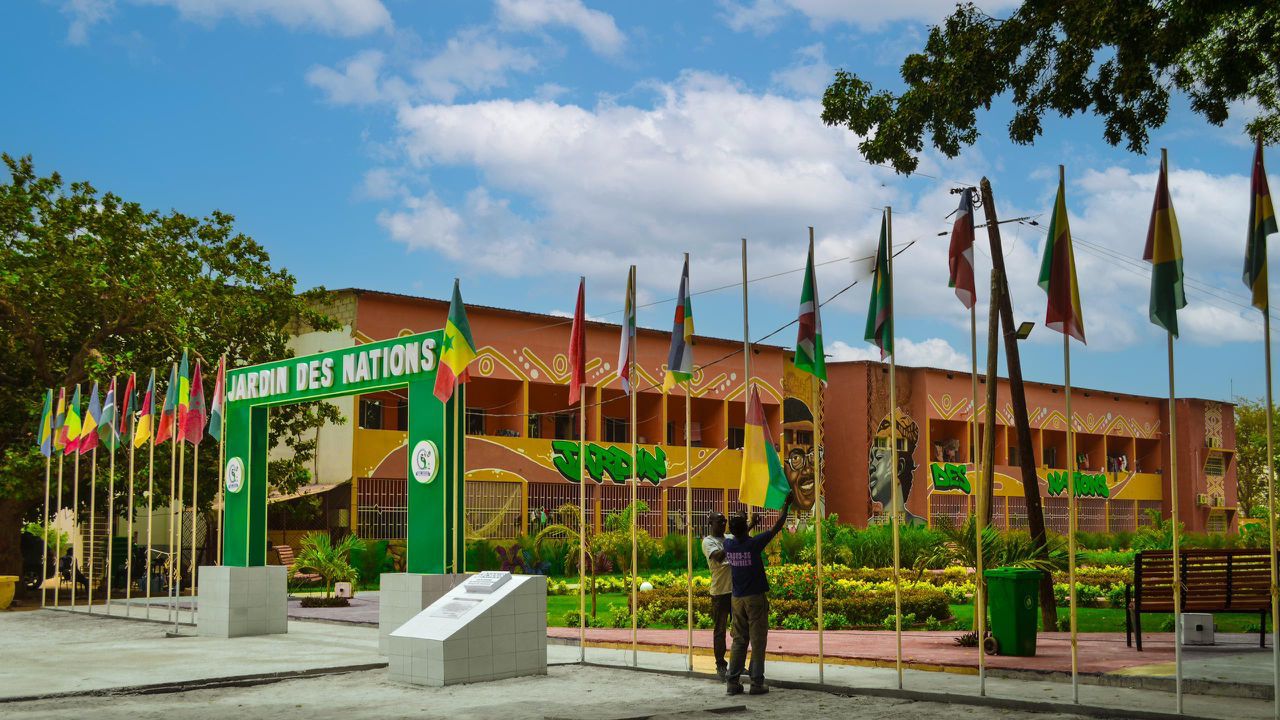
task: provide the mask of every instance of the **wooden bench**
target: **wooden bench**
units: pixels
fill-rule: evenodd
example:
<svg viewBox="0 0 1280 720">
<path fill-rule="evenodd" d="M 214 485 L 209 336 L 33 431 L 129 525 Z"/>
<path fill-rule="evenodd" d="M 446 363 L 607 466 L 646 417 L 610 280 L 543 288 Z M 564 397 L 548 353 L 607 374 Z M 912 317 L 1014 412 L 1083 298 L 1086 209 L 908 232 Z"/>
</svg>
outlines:
<svg viewBox="0 0 1280 720">
<path fill-rule="evenodd" d="M 276 545 L 275 548 L 281 564 L 290 569 L 290 577 L 295 580 L 306 582 L 317 582 L 323 580 L 320 575 L 312 573 L 302 573 L 294 572 L 293 569 L 296 561 L 296 557 L 293 548 L 289 545 Z"/>
<path fill-rule="evenodd" d="M 1260 613 L 1260 646 L 1265 647 L 1266 619 L 1271 609 L 1270 595 L 1271 581 L 1268 551 L 1264 549 L 1182 549 L 1180 553 L 1181 613 Z M 1172 550 L 1146 550 L 1135 553 L 1133 585 L 1126 585 L 1125 595 L 1126 619 L 1126 645 L 1132 645 L 1135 637 L 1138 651 L 1142 650 L 1141 614 L 1146 613 L 1174 613 Z"/>
</svg>

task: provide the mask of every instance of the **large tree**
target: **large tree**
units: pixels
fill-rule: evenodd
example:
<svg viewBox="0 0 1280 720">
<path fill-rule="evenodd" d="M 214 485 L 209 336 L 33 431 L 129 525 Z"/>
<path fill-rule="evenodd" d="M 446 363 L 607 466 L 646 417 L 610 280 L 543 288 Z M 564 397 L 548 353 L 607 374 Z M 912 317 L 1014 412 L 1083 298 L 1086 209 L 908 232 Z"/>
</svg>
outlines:
<svg viewBox="0 0 1280 720">
<path fill-rule="evenodd" d="M 1235 410 L 1235 450 L 1237 481 L 1237 503 L 1240 509 L 1240 517 L 1252 517 L 1256 508 L 1262 508 L 1264 515 L 1268 500 L 1266 490 L 1267 455 L 1265 401 L 1238 398 Z M 1272 421 L 1274 426 L 1280 427 L 1280 414 L 1272 408 Z M 1280 452 L 1273 459 L 1273 465 L 1280 469 Z M 1280 447 L 1275 447 L 1273 451 L 1279 451 Z"/>
<path fill-rule="evenodd" d="M 45 463 L 36 446 L 35 433 L 45 389 L 101 382 L 104 392 L 112 377 L 138 372 L 141 393 L 154 367 L 162 387 L 171 365 L 185 348 L 205 363 L 206 397 L 212 393 L 214 367 L 224 351 L 231 367 L 287 357 L 290 331 L 302 326 L 331 330 L 337 323 L 318 311 L 324 290 L 297 291 L 292 274 L 273 267 L 263 246 L 235 229 L 233 216 L 216 210 L 202 218 L 148 209 L 84 182 L 65 183 L 59 175 L 38 176 L 30 157 L 1 156 L 10 178 L 0 192 L 0 574 L 20 574 L 19 523 L 38 519 L 43 501 Z M 291 449 L 273 461 L 269 476 L 275 487 L 288 490 L 308 480 L 316 429 L 325 422 L 342 420 L 331 405 L 321 403 L 276 410 L 271 423 L 271 444 Z M 216 494 L 217 445 L 208 439 L 200 446 L 201 504 L 206 510 Z M 167 504 L 168 448 L 156 452 L 156 489 L 155 506 Z M 128 488 L 122 454 L 118 457 L 116 507 L 123 510 Z M 106 505 L 106 451 L 99 449 L 98 495 L 100 510 Z M 138 490 L 145 489 L 145 454 L 140 454 Z M 81 485 L 81 510 L 87 510 L 88 486 Z"/>
<path fill-rule="evenodd" d="M 1251 0 L 1039 0 L 1025 2 L 1007 18 L 993 18 L 971 3 L 961 4 L 941 25 L 931 28 L 923 51 L 909 55 L 899 69 L 906 88 L 901 93 L 879 90 L 853 73 L 840 69 L 824 95 L 822 119 L 829 125 L 845 125 L 860 136 L 859 148 L 867 161 L 892 164 L 902 174 L 915 171 L 926 137 L 937 150 L 952 158 L 978 138 L 978 110 L 989 111 L 997 98 L 1007 97 L 1015 108 L 1007 133 L 1015 143 L 1032 144 L 1041 134 L 1045 113 L 1067 116 L 1091 112 L 1103 119 L 1105 141 L 1142 153 L 1146 148 L 1150 131 L 1165 124 L 1172 96 L 1180 95 L 1211 124 L 1222 125 L 1232 111 L 1244 110 L 1253 116 L 1247 132 L 1280 141 L 1280 3 Z"/>
</svg>

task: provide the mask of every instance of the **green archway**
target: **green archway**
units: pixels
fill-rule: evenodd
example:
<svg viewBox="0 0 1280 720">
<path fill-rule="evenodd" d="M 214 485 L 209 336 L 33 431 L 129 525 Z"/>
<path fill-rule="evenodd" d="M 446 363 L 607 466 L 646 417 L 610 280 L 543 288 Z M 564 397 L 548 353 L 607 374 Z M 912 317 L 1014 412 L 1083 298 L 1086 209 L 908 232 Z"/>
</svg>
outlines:
<svg viewBox="0 0 1280 720">
<path fill-rule="evenodd" d="M 236 567 L 256 567 L 266 564 L 268 436 L 268 410 L 272 407 L 406 387 L 408 399 L 408 429 L 406 570 L 411 573 L 458 572 L 464 551 L 462 476 L 464 472 L 462 433 L 456 432 L 465 402 L 461 386 L 448 403 L 442 403 L 433 393 L 441 330 L 227 371 L 224 477 L 225 507 L 223 546 L 224 564 Z"/>
</svg>

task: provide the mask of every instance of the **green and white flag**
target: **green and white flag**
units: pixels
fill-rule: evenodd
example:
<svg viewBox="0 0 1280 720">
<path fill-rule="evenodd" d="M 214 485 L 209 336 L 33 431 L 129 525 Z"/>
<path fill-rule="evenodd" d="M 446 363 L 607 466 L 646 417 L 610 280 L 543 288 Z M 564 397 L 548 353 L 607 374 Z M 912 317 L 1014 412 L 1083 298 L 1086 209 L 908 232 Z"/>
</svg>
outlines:
<svg viewBox="0 0 1280 720">
<path fill-rule="evenodd" d="M 825 383 L 827 379 L 820 313 L 814 262 L 814 246 L 810 240 L 807 265 L 800 301 L 798 320 L 798 333 L 794 358 L 794 365 L 797 369 L 811 374 Z"/>
</svg>

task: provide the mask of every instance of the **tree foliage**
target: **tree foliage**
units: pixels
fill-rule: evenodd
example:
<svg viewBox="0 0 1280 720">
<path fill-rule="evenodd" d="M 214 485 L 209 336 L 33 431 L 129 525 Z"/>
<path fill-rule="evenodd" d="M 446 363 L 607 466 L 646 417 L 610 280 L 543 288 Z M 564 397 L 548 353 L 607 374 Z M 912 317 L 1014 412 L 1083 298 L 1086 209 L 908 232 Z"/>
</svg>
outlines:
<svg viewBox="0 0 1280 720">
<path fill-rule="evenodd" d="M 1240 517 L 1254 517 L 1255 508 L 1261 508 L 1263 518 L 1268 499 L 1266 491 L 1267 449 L 1265 401 L 1238 398 L 1235 410 L 1235 452 L 1237 487 L 1237 501 L 1240 511 Z M 1272 416 L 1274 431 L 1280 431 L 1280 415 L 1273 407 Z M 1273 465 L 1280 470 L 1280 451 L 1273 458 Z"/>
<path fill-rule="evenodd" d="M 1102 118 L 1106 142 L 1143 153 L 1151 130 L 1165 124 L 1172 95 L 1184 95 L 1193 111 L 1219 126 L 1242 104 L 1255 114 L 1247 130 L 1280 141 L 1280 4 L 1241 0 L 1206 2 L 1150 0 L 1082 0 L 1050 2 L 1026 1 L 1008 18 L 993 18 L 971 3 L 960 4 L 942 24 L 931 28 L 923 51 L 907 56 L 899 70 L 906 87 L 900 94 L 880 89 L 842 68 L 824 94 L 822 118 L 827 125 L 844 125 L 862 137 L 858 147 L 868 161 L 889 163 L 900 173 L 914 172 L 927 133 L 934 147 L 951 158 L 978 139 L 977 110 L 990 110 L 996 99 L 1007 95 L 1015 108 L 1007 133 L 1016 144 L 1031 144 L 1041 135 L 1046 112 L 1066 117 L 1090 112 Z"/>
<path fill-rule="evenodd" d="M 230 368 L 290 356 L 287 341 L 299 325 L 331 330 L 337 323 L 315 310 L 323 296 L 322 288 L 298 294 L 292 274 L 272 266 L 264 247 L 235 228 L 233 215 L 215 210 L 203 218 L 148 209 L 84 182 L 66 183 L 57 173 L 39 176 L 30 157 L 17 158 L 1 156 L 10 180 L 0 186 L 0 449 L 0 563 L 13 561 L 6 539 L 16 535 L 18 518 L 34 519 L 43 495 L 44 458 L 37 451 L 35 433 L 45 389 L 100 381 L 104 395 L 112 377 L 120 377 L 120 393 L 128 372 L 138 373 L 139 392 L 144 392 L 150 370 L 156 368 L 161 393 L 171 365 L 185 347 L 205 364 L 206 398 L 211 398 L 216 362 L 225 351 Z M 270 442 L 290 450 L 272 462 L 270 481 L 286 490 L 306 481 L 315 448 L 315 430 L 325 422 L 343 421 L 332 405 L 318 404 L 274 410 Z M 207 508 L 216 493 L 217 445 L 210 439 L 200 444 L 201 504 Z M 122 452 L 117 461 L 116 508 L 124 508 L 128 488 Z M 107 452 L 100 448 L 97 496 L 106 507 Z M 168 475 L 168 448 L 156 453 L 156 477 Z M 167 503 L 167 482 L 157 484 L 156 505 Z M 145 489 L 145 453 L 139 453 L 139 487 Z"/>
</svg>

